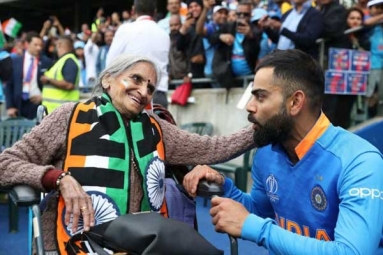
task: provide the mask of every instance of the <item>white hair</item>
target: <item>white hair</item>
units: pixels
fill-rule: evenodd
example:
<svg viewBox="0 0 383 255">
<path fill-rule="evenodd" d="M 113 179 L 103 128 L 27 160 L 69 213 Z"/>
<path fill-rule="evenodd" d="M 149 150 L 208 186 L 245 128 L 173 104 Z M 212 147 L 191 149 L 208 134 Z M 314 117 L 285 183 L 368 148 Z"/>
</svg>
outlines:
<svg viewBox="0 0 383 255">
<path fill-rule="evenodd" d="M 148 63 L 152 65 L 156 72 L 156 83 L 156 88 L 161 78 L 161 73 L 157 65 L 153 61 L 146 57 L 137 55 L 126 54 L 122 54 L 113 59 L 112 61 L 100 74 L 98 78 L 98 82 L 93 89 L 92 96 L 100 96 L 104 91 L 102 85 L 103 79 L 107 76 L 113 77 L 117 77 L 123 73 L 131 68 L 138 63 L 143 62 Z"/>
</svg>

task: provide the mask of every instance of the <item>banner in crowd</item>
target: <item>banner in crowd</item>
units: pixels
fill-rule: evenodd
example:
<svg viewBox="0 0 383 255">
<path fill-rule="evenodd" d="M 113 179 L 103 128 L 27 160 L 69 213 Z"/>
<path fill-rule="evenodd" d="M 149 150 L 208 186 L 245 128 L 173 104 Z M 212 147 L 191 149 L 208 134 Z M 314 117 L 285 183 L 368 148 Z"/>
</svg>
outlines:
<svg viewBox="0 0 383 255">
<path fill-rule="evenodd" d="M 17 35 L 20 30 L 22 26 L 22 25 L 20 22 L 13 18 L 9 18 L 11 19 L 5 20 L 2 24 L 2 31 L 7 35 L 14 38 L 18 36 Z"/>
<path fill-rule="evenodd" d="M 329 48 L 329 65 L 328 69 L 325 73 L 325 94 L 342 94 L 365 95 L 368 81 L 368 75 L 370 68 L 370 53 L 371 52 L 337 48 Z"/>
</svg>

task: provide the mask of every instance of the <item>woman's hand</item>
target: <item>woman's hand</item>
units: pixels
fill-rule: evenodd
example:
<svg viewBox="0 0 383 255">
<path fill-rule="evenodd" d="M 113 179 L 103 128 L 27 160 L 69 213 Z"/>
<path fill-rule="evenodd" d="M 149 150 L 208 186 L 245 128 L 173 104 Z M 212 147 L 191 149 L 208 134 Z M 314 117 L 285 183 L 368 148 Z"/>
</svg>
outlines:
<svg viewBox="0 0 383 255">
<path fill-rule="evenodd" d="M 220 173 L 206 165 L 198 165 L 184 177 L 183 181 L 183 185 L 186 190 L 191 197 L 195 197 L 196 195 L 197 190 L 197 186 L 199 182 L 201 179 L 205 179 L 208 181 L 214 182 L 219 185 L 223 185 L 224 181 L 224 178 Z"/>
<path fill-rule="evenodd" d="M 68 176 L 63 177 L 60 183 L 59 187 L 61 196 L 64 200 L 66 209 L 65 216 L 65 223 L 67 226 L 70 222 L 70 218 L 73 214 L 72 232 L 76 232 L 81 214 L 83 218 L 84 227 L 84 231 L 88 231 L 91 226 L 94 226 L 95 220 L 94 215 L 94 211 L 91 198 L 83 189 L 79 183 L 71 176 L 67 175 Z"/>
</svg>

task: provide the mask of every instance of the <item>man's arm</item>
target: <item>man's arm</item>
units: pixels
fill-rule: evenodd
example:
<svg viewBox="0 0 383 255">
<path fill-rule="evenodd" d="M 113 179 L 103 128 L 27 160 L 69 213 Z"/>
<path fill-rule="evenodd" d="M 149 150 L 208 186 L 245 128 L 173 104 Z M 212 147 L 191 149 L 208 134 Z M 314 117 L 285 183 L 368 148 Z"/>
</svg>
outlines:
<svg viewBox="0 0 383 255">
<path fill-rule="evenodd" d="M 59 80 L 49 79 L 45 76 L 42 76 L 41 79 L 44 84 L 49 84 L 54 86 L 60 89 L 67 90 L 71 90 L 75 89 L 77 77 L 79 72 L 79 68 L 77 64 L 75 63 L 73 59 L 67 59 L 62 70 L 62 75 L 63 73 L 64 80 L 60 81 Z"/>
<path fill-rule="evenodd" d="M 319 254 L 338 254 L 342 255 L 357 254 L 376 254 L 377 249 L 382 236 L 383 216 L 383 203 L 382 199 L 383 185 L 383 163 L 382 156 L 376 152 L 368 152 L 357 157 L 347 169 L 341 174 L 338 183 L 338 192 L 340 201 L 338 219 L 336 225 L 334 237 L 335 240 L 327 242 L 295 234 L 284 229 L 276 225 L 274 221 L 270 219 L 264 219 L 251 213 L 246 219 L 242 229 L 241 236 L 244 239 L 253 241 L 267 248 L 271 253 L 282 254 L 307 254 L 307 251 L 314 255 Z"/>
<path fill-rule="evenodd" d="M 343 5 L 338 5 L 323 16 L 323 37 L 327 39 L 332 39 L 342 37 L 346 26 L 345 27 L 346 21 L 345 23 L 347 12 Z"/>
<path fill-rule="evenodd" d="M 292 40 L 295 44 L 307 47 L 312 47 L 315 43 L 317 39 L 321 36 L 323 29 L 323 20 L 322 15 L 318 12 L 311 12 L 313 13 L 308 13 L 305 15 L 310 15 L 307 20 L 306 23 L 306 27 L 305 31 L 301 33 L 297 32 L 293 32 L 285 28 L 282 29 L 281 34 Z"/>
</svg>

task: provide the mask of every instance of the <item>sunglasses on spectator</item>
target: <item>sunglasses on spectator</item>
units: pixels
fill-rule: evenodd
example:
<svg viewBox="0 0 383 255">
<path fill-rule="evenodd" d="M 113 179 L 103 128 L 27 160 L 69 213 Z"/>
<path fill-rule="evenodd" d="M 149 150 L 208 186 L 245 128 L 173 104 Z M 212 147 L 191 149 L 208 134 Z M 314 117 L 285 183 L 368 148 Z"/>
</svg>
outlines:
<svg viewBox="0 0 383 255">
<path fill-rule="evenodd" d="M 252 15 L 250 13 L 246 12 L 237 12 L 237 14 L 240 18 L 242 16 L 246 17 L 250 17 Z"/>
</svg>

